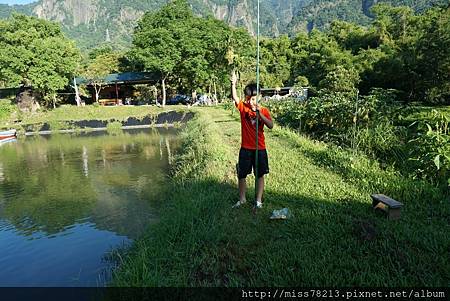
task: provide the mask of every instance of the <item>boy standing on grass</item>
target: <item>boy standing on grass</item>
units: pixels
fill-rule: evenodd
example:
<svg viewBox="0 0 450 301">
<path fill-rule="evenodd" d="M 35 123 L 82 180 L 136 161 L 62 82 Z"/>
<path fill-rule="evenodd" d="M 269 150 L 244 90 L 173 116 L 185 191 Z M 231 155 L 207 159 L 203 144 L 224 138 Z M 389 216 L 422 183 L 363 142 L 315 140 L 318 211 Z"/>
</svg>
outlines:
<svg viewBox="0 0 450 301">
<path fill-rule="evenodd" d="M 258 179 L 258 188 L 256 200 L 256 208 L 262 208 L 262 198 L 264 187 L 264 175 L 269 173 L 268 157 L 265 144 L 264 129 L 265 124 L 270 130 L 274 126 L 268 109 L 256 104 L 256 100 L 258 92 L 255 84 L 247 85 L 244 90 L 245 99 L 240 101 L 236 92 L 236 87 L 237 77 L 234 71 L 231 77 L 231 92 L 234 103 L 240 113 L 241 123 L 241 145 L 237 170 L 239 182 L 239 201 L 232 207 L 237 208 L 246 202 L 246 176 L 253 170 Z M 258 176 L 256 174 L 255 165 L 256 141 L 256 118 L 259 118 L 258 137 Z"/>
</svg>

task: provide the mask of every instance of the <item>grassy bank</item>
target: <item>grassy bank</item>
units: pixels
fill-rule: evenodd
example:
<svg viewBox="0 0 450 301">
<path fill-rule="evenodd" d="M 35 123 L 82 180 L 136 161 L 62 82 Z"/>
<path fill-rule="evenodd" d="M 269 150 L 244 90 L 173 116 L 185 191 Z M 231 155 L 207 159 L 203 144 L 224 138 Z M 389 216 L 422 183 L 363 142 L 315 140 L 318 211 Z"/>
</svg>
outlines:
<svg viewBox="0 0 450 301">
<path fill-rule="evenodd" d="M 251 204 L 239 209 L 230 209 L 238 198 L 235 164 L 240 140 L 240 131 L 236 113 L 232 116 L 222 109 L 203 108 L 184 131 L 182 153 L 177 160 L 174 176 L 162 207 L 160 223 L 150 229 L 145 237 L 135 242 L 133 247 L 120 262 L 120 268 L 115 271 L 112 285 L 125 286 L 369 286 L 448 286 L 450 282 L 449 242 L 450 218 L 449 196 L 423 182 L 406 180 L 393 171 L 380 169 L 376 163 L 362 156 L 301 137 L 286 129 L 276 128 L 266 134 L 271 171 L 266 181 L 265 205 L 255 216 L 251 212 Z M 405 206 L 400 221 L 390 221 L 372 211 L 370 193 L 384 193 L 403 202 Z M 269 217 L 272 210 L 288 207 L 293 216 L 285 221 L 270 221 Z M 250 187 L 247 198 L 252 200 L 253 192 Z M 253 187 L 253 177 L 247 181 Z"/>
<path fill-rule="evenodd" d="M 156 116 L 162 112 L 187 110 L 185 106 L 167 106 L 163 108 L 155 106 L 101 106 L 91 105 L 80 107 L 69 105 L 64 105 L 52 110 L 43 110 L 33 113 L 22 113 L 17 110 L 16 106 L 8 104 L 6 100 L 0 100 L 0 128 L 13 128 L 20 129 L 30 125 L 39 125 L 45 123 L 50 124 L 52 128 L 60 129 L 67 126 L 67 122 L 85 120 L 111 120 L 122 121 L 132 117 L 141 119 L 149 115 Z"/>
</svg>

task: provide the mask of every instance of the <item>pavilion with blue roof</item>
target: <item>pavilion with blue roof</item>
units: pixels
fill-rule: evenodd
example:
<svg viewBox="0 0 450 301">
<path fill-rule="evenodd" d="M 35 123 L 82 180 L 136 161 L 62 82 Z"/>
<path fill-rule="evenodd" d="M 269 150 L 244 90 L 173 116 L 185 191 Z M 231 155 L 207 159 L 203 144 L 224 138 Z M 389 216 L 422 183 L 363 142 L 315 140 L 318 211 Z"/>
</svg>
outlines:
<svg viewBox="0 0 450 301">
<path fill-rule="evenodd" d="M 101 88 L 99 96 L 99 102 L 104 105 L 107 104 L 121 104 L 125 99 L 133 97 L 133 94 L 135 90 L 133 86 L 139 84 L 149 84 L 153 85 L 160 81 L 160 77 L 157 73 L 143 72 L 127 72 L 123 73 L 119 73 L 109 74 L 105 77 L 96 81 L 80 77 L 76 78 L 77 84 L 85 84 L 90 92 L 93 101 L 95 101 L 95 95 L 94 86 L 95 82 L 101 82 Z"/>
</svg>

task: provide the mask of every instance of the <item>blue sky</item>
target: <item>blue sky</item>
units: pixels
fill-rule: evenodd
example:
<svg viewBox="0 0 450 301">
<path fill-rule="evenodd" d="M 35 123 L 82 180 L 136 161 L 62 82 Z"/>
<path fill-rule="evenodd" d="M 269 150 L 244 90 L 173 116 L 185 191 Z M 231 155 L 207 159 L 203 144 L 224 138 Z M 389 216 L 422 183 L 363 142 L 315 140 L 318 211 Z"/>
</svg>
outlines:
<svg viewBox="0 0 450 301">
<path fill-rule="evenodd" d="M 0 4 L 11 4 L 9 5 L 16 4 L 25 4 L 33 2 L 35 2 L 38 0 L 0 0 Z"/>
</svg>

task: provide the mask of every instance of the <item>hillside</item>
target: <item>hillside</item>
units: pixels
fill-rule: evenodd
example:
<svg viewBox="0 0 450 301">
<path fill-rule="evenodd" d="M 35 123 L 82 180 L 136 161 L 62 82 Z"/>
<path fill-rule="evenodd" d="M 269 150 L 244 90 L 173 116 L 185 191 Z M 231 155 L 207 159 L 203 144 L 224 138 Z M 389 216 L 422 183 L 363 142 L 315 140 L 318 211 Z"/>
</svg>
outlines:
<svg viewBox="0 0 450 301">
<path fill-rule="evenodd" d="M 83 49 L 89 49 L 95 47 L 104 42 L 113 42 L 119 49 L 127 46 L 131 41 L 133 29 L 138 19 L 147 11 L 153 11 L 165 4 L 168 0 L 40 0 L 32 4 L 11 6 L 0 4 L 0 18 L 6 18 L 14 11 L 42 18 L 59 22 L 68 36 L 77 41 L 78 46 Z M 268 36 L 277 36 L 284 33 L 293 34 L 298 31 L 305 31 L 315 27 L 322 29 L 327 27 L 332 20 L 339 19 L 364 24 L 370 22 L 370 7 L 377 2 L 388 2 L 394 5 L 408 5 L 419 11 L 439 2 L 448 2 L 448 0 L 395 0 L 389 1 L 373 0 L 265 0 L 261 2 L 261 34 Z M 195 13 L 201 16 L 212 16 L 234 26 L 241 26 L 246 28 L 255 35 L 256 30 L 256 8 L 257 0 L 188 0 Z"/>
<path fill-rule="evenodd" d="M 0 19 L 6 18 L 12 14 L 14 12 L 22 13 L 28 15 L 32 14 L 33 7 L 36 5 L 32 3 L 33 4 L 23 5 L 16 5 L 12 6 L 5 4 L 0 4 Z"/>
<path fill-rule="evenodd" d="M 133 29 L 138 19 L 147 11 L 153 11 L 165 4 L 168 0 L 154 0 L 150 1 L 139 0 L 41 0 L 31 4 L 10 6 L 6 5 L 0 5 L 0 18 L 6 18 L 14 11 L 36 16 L 45 19 L 59 22 L 69 37 L 76 40 L 79 46 L 84 49 L 94 47 L 103 42 L 110 41 L 119 47 L 124 47 L 130 43 Z M 195 13 L 201 16 L 212 16 L 234 26 L 243 26 L 253 33 L 256 33 L 256 0 L 188 0 Z M 286 28 L 305 0 L 271 0 L 261 2 L 261 32 L 266 35 L 275 36 L 285 32 Z"/>
<path fill-rule="evenodd" d="M 287 33 L 292 34 L 298 31 L 309 31 L 313 28 L 326 29 L 333 20 L 337 19 L 364 25 L 370 23 L 372 15 L 369 9 L 374 5 L 380 3 L 387 3 L 393 6 L 408 6 L 412 8 L 417 12 L 421 12 L 434 5 L 448 3 L 448 0 L 313 0 L 306 4 L 297 14 L 286 28 Z"/>
</svg>

